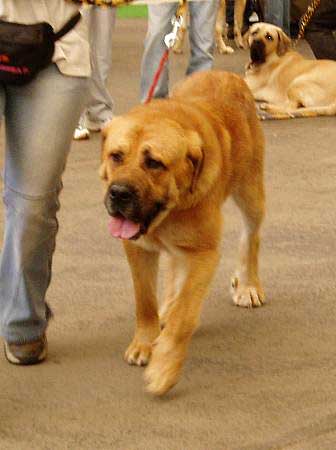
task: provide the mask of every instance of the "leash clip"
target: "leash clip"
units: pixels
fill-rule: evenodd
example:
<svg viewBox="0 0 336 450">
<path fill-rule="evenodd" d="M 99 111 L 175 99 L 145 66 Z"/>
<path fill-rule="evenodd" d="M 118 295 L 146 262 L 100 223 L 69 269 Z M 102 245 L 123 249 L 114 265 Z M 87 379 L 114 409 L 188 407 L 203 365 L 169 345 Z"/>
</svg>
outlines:
<svg viewBox="0 0 336 450">
<path fill-rule="evenodd" d="M 175 44 L 178 39 L 178 32 L 181 27 L 183 24 L 183 16 L 173 16 L 171 22 L 173 26 L 173 28 L 172 32 L 166 35 L 164 39 L 164 42 L 168 49 L 171 49 Z"/>
</svg>

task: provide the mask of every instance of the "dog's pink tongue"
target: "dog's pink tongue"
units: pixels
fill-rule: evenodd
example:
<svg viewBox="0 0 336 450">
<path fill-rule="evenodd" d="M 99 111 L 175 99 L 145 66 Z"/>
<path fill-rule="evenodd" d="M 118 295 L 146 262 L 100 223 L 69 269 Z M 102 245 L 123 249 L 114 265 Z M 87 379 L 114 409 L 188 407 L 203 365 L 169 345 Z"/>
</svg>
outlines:
<svg viewBox="0 0 336 450">
<path fill-rule="evenodd" d="M 109 224 L 109 230 L 112 236 L 118 238 L 125 239 L 129 239 L 135 236 L 140 230 L 140 224 L 135 223 L 125 218 L 121 217 L 111 217 Z"/>
</svg>

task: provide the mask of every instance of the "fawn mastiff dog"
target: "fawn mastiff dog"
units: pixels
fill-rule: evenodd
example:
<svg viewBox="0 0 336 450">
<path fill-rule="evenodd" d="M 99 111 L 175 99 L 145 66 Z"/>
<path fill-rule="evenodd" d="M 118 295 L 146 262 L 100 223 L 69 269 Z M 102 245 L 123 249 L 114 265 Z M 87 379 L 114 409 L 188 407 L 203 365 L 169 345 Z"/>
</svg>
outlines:
<svg viewBox="0 0 336 450">
<path fill-rule="evenodd" d="M 245 80 L 250 88 L 256 100 L 266 102 L 259 108 L 266 111 L 276 118 L 297 117 L 311 117 L 321 115 L 336 115 L 336 61 L 328 60 L 308 60 L 297 52 L 291 49 L 291 40 L 279 27 L 266 23 L 258 23 L 251 26 L 246 36 L 250 50 L 251 60 L 246 71 Z"/>
<path fill-rule="evenodd" d="M 128 113 L 115 118 L 103 132 L 102 160 L 100 174 L 106 187 L 105 203 L 110 219 L 110 231 L 113 236 L 122 239 L 132 274 L 136 305 L 136 327 L 134 337 L 124 356 L 128 363 L 141 366 L 148 364 L 145 374 L 148 390 L 157 396 L 166 393 L 178 380 L 189 342 L 198 322 L 202 304 L 219 261 L 222 224 L 221 206 L 228 195 L 232 196 L 243 216 L 243 230 L 240 248 L 240 262 L 232 284 L 233 301 L 236 305 L 244 307 L 262 306 L 264 295 L 258 274 L 259 230 L 264 214 L 263 160 L 264 138 L 255 110 L 254 99 L 243 79 L 234 74 L 213 71 L 194 74 L 176 87 L 171 98 L 153 101 L 147 105 L 137 106 Z M 156 288 L 159 254 L 165 252 L 169 259 L 165 297 L 160 316 L 158 310 Z"/>
</svg>

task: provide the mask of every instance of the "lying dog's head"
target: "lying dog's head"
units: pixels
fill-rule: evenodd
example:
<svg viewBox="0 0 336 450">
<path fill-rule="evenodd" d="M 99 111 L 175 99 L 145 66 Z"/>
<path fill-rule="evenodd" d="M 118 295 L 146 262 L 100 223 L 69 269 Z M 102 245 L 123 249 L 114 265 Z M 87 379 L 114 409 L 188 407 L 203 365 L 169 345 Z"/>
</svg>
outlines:
<svg viewBox="0 0 336 450">
<path fill-rule="evenodd" d="M 280 56 L 287 52 L 290 46 L 291 42 L 290 38 L 279 27 L 266 23 L 260 22 L 252 25 L 244 37 L 250 49 L 250 55 L 252 63 L 259 64 L 266 62 L 270 55 L 275 54 Z"/>
<path fill-rule="evenodd" d="M 106 184 L 105 205 L 111 218 L 110 229 L 113 236 L 125 239 L 136 239 L 141 235 L 153 230 L 181 200 L 192 193 L 195 187 L 202 162 L 202 153 L 200 139 L 197 133 L 184 130 L 174 121 L 169 118 L 158 115 L 152 116 L 145 106 L 140 106 L 134 111 L 126 115 L 115 118 L 103 132 L 102 164 L 100 170 L 100 175 Z"/>
</svg>

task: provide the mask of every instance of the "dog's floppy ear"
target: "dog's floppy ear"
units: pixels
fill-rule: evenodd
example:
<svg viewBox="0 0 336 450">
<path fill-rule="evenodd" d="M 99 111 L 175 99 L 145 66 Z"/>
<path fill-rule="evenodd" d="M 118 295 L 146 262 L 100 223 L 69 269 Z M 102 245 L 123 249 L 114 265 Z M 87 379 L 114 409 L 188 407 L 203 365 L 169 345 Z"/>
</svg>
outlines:
<svg viewBox="0 0 336 450">
<path fill-rule="evenodd" d="M 192 165 L 192 178 L 189 190 L 192 193 L 194 193 L 202 168 L 203 164 L 203 160 L 202 141 L 198 133 L 193 131 L 189 131 L 187 136 L 188 142 L 188 147 L 187 158 L 188 162 Z"/>
<path fill-rule="evenodd" d="M 278 37 L 277 54 L 280 56 L 286 53 L 291 45 L 291 39 L 286 35 L 288 34 L 284 33 L 281 29 L 277 31 Z"/>
</svg>

